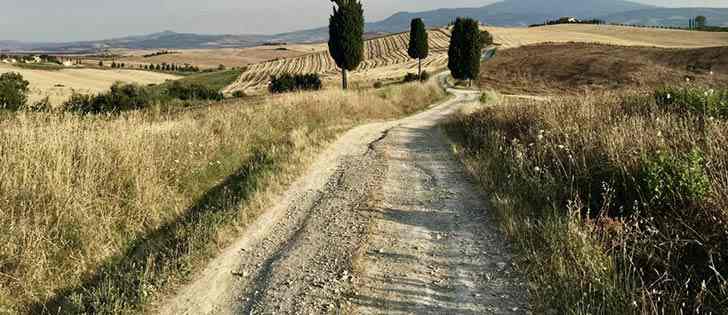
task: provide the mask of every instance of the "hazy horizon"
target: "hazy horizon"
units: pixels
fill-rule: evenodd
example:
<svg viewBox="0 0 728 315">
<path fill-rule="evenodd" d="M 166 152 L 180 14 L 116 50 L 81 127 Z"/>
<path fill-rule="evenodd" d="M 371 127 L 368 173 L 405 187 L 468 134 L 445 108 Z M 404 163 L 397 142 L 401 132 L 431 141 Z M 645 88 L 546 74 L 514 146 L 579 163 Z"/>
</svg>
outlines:
<svg viewBox="0 0 728 315">
<path fill-rule="evenodd" d="M 160 0 L 153 3 L 139 0 L 128 0 L 122 3 L 103 3 L 91 0 L 72 0 L 65 2 L 63 7 L 55 7 L 56 2 L 45 0 L 30 2 L 23 0 L 9 0 L 10 4 L 5 6 L 0 14 L 0 40 L 13 40 L 29 42 L 53 42 L 93 40 L 153 33 L 168 30 L 204 34 L 273 34 L 325 26 L 332 6 L 330 0 L 279 0 L 264 2 L 246 3 L 228 0 L 213 0 L 203 3 L 187 0 Z M 440 8 L 467 7 L 477 7 L 497 2 L 493 0 L 424 0 L 420 1 L 404 0 L 363 0 L 367 21 L 378 21 L 400 11 L 422 11 Z M 634 2 L 670 7 L 728 7 L 728 0 L 640 0 Z"/>
</svg>

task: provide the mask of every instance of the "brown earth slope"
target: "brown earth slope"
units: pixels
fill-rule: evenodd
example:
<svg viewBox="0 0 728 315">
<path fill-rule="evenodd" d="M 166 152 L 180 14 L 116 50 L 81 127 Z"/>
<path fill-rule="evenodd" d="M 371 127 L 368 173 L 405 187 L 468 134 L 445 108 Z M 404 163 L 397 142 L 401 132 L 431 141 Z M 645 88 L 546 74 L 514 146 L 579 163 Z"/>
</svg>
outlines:
<svg viewBox="0 0 728 315">
<path fill-rule="evenodd" d="M 573 93 L 585 90 L 611 90 L 625 88 L 640 90 L 648 89 L 667 84 L 674 84 L 690 82 L 708 85 L 728 85 L 728 47 L 688 49 L 675 49 L 648 47 L 631 47 L 583 43 L 545 43 L 498 51 L 497 57 L 483 64 L 481 76 L 481 87 L 497 90 L 506 93 L 554 94 L 565 93 Z"/>
</svg>

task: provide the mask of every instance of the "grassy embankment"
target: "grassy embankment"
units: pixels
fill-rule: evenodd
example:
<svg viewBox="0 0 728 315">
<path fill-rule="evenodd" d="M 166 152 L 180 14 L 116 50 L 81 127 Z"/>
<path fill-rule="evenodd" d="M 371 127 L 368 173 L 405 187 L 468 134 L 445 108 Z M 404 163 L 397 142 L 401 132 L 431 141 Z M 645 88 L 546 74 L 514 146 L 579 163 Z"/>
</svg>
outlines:
<svg viewBox="0 0 728 315">
<path fill-rule="evenodd" d="M 0 312 L 133 313 L 144 311 L 145 306 L 187 280 L 207 261 L 233 240 L 307 164 L 321 148 L 350 127 L 366 121 L 398 118 L 419 111 L 445 95 L 433 81 L 425 85 L 414 84 L 389 87 L 378 91 L 368 90 L 343 92 L 336 90 L 284 95 L 258 105 L 230 104 L 171 114 L 151 110 L 123 112 L 117 115 L 82 116 L 65 113 L 19 113 L 5 117 L 0 123 L 0 194 L 3 204 L 0 211 L 0 278 Z"/>
<path fill-rule="evenodd" d="M 460 116 L 446 126 L 467 166 L 488 193 L 494 214 L 515 245 L 518 264 L 528 277 L 533 311 L 538 314 L 651 314 L 728 313 L 728 110 L 728 91 L 712 91 L 691 87 L 686 90 L 659 90 L 651 94 L 632 94 L 623 92 L 589 93 L 574 97 L 554 98 L 545 102 L 502 99 L 473 114 Z"/>
</svg>

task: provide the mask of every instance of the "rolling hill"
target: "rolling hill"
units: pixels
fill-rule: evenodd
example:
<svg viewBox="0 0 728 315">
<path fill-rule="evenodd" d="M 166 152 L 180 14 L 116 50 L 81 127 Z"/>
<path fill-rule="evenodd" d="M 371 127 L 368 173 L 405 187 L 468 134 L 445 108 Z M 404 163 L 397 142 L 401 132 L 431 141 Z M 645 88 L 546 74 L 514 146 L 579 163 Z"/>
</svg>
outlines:
<svg viewBox="0 0 728 315">
<path fill-rule="evenodd" d="M 728 26 L 728 8 L 654 8 L 652 9 L 631 11 L 612 14 L 601 17 L 603 19 L 615 23 L 645 25 L 685 26 L 689 19 L 699 15 L 706 16 L 710 25 L 719 26 Z"/>
<path fill-rule="evenodd" d="M 428 26 L 433 28 L 446 25 L 457 17 L 464 16 L 472 17 L 487 25 L 498 26 L 526 26 L 565 16 L 575 16 L 583 19 L 596 18 L 612 23 L 652 25 L 687 26 L 689 18 L 699 15 L 707 16 L 710 25 L 728 26 L 728 8 L 663 8 L 622 0 L 505 0 L 488 5 L 474 8 L 446 8 L 421 12 L 399 12 L 383 20 L 366 24 L 366 32 L 373 34 L 404 32 L 408 30 L 411 18 L 423 18 Z M 327 41 L 328 35 L 327 26 L 311 29 L 271 35 L 205 35 L 167 31 L 146 35 L 103 40 L 65 43 L 25 43 L 14 41 L 0 41 L 0 50 L 23 50 L 63 52 L 94 51 L 113 48 L 144 49 L 166 48 L 173 49 L 198 48 L 234 48 L 254 46 L 269 42 L 306 43 Z"/>
<path fill-rule="evenodd" d="M 428 27 L 438 27 L 447 25 L 456 18 L 462 16 L 472 17 L 486 24 L 494 26 L 526 26 L 565 16 L 575 16 L 583 19 L 592 18 L 602 19 L 610 23 L 679 26 L 687 26 L 689 18 L 699 15 L 707 16 L 710 25 L 723 26 L 728 25 L 728 8 L 665 8 L 647 5 L 629 1 L 616 0 L 505 0 L 484 6 L 473 8 L 446 8 L 421 12 L 399 12 L 383 20 L 366 24 L 366 31 L 376 33 L 394 33 L 408 31 L 412 18 L 423 18 Z M 274 35 L 270 40 L 274 41 L 295 42 L 318 42 L 327 40 L 328 32 L 326 27 Z"/>
</svg>

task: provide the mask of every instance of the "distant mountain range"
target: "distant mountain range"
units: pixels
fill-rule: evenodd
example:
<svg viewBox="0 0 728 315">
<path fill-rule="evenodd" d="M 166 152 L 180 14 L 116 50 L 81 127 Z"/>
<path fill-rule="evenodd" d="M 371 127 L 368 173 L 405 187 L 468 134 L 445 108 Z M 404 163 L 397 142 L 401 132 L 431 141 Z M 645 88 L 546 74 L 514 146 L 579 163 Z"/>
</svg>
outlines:
<svg viewBox="0 0 728 315">
<path fill-rule="evenodd" d="M 393 33 L 407 31 L 413 18 L 422 18 L 429 27 L 443 26 L 448 24 L 458 17 L 464 16 L 474 18 L 486 24 L 496 26 L 526 26 L 556 19 L 566 16 L 572 16 L 584 19 L 602 19 L 609 23 L 648 25 L 681 26 L 687 27 L 689 19 L 699 15 L 706 16 L 710 25 L 721 26 L 728 26 L 728 8 L 665 8 L 628 1 L 616 0 L 506 0 L 477 8 L 447 8 L 421 12 L 399 12 L 379 22 L 366 23 L 366 32 Z M 306 42 L 325 41 L 328 36 L 328 28 L 319 28 L 277 35 L 274 39 L 291 42 Z"/>
<path fill-rule="evenodd" d="M 728 8 L 664 8 L 621 0 L 506 0 L 477 8 L 448 8 L 422 12 L 399 12 L 381 21 L 366 24 L 366 32 L 371 33 L 394 33 L 408 30 L 411 19 L 419 17 L 430 27 L 445 26 L 459 16 L 473 17 L 488 25 L 501 26 L 524 26 L 543 22 L 565 16 L 574 16 L 582 19 L 593 18 L 602 19 L 609 23 L 678 26 L 687 26 L 689 19 L 698 15 L 706 16 L 710 25 L 728 26 Z M 195 48 L 249 47 L 271 42 L 319 42 L 327 40 L 329 30 L 325 27 L 273 35 L 208 35 L 177 33 L 169 31 L 147 35 L 95 41 L 60 43 L 28 43 L 13 41 L 0 41 L 0 50 L 27 51 L 78 52 L 97 51 L 114 48 L 145 49 L 167 48 L 172 49 Z"/>
</svg>

